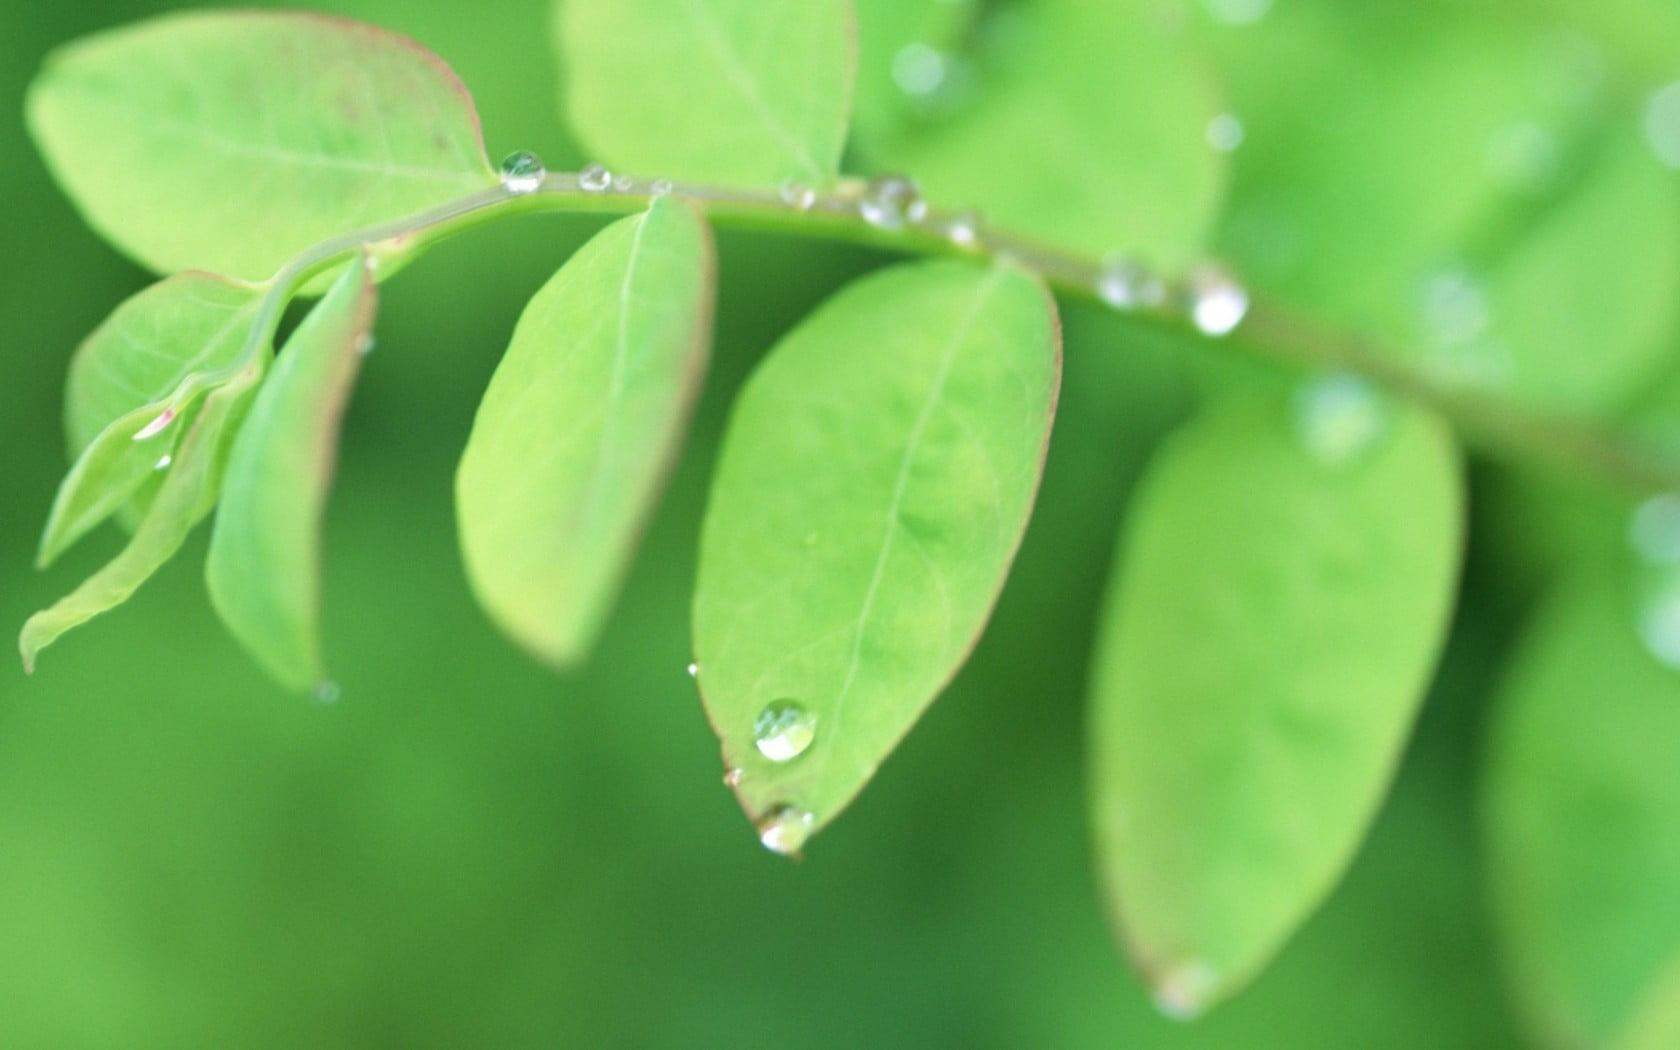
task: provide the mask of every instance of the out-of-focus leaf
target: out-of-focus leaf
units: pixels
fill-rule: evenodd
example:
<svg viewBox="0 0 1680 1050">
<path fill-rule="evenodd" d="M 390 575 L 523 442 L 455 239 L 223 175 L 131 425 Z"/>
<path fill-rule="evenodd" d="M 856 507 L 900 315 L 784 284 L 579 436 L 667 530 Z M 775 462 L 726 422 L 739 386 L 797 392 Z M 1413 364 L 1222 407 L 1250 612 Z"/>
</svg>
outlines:
<svg viewBox="0 0 1680 1050">
<path fill-rule="evenodd" d="M 914 174 L 930 196 L 950 205 L 977 205 L 993 221 L 1068 247 L 1098 254 L 1126 251 L 1163 266 L 1178 268 L 1202 252 L 1223 190 L 1223 159 L 1206 141 L 1208 122 L 1218 111 L 1211 72 L 1200 60 L 1191 38 L 1168 31 L 1143 3 L 1087 4 L 1072 0 L 1050 0 L 1002 21 L 979 60 L 982 71 L 969 107 L 880 153 L 879 162 Z"/>
<path fill-rule="evenodd" d="M 1089 740 L 1097 852 L 1104 888 L 1127 947 L 1165 1008 L 1191 1014 L 1241 988 L 1327 895 L 1348 864 L 1380 802 L 1445 636 L 1459 559 L 1463 502 L 1455 447 L 1442 423 L 1418 413 L 1395 413 L 1367 447 L 1340 458 L 1314 455 L 1278 399 L 1244 397 L 1212 408 L 1169 441 L 1140 487 L 1115 572 L 1099 637 Z"/>
<path fill-rule="evenodd" d="M 207 375 L 237 363 L 254 321 L 261 295 L 259 289 L 206 274 L 189 273 L 167 278 L 124 302 L 82 345 L 71 365 L 66 411 L 67 432 L 76 463 L 60 487 L 40 546 L 39 563 L 46 566 L 70 545 L 129 501 L 172 453 L 178 436 L 186 430 L 185 421 L 175 420 L 159 429 L 157 423 L 181 384 L 194 375 Z"/>
<path fill-rule="evenodd" d="M 792 815 L 796 826 L 770 843 L 786 850 L 837 816 L 964 661 L 989 615 L 1026 524 L 1039 479 L 1059 380 L 1059 336 L 1053 305 L 1041 281 L 1016 267 L 937 262 L 899 266 L 859 281 L 825 304 L 773 351 L 742 391 L 726 436 L 703 529 L 693 624 L 701 690 L 728 766 L 742 771 L 734 787 L 747 813 L 759 821 Z"/>
<path fill-rule="evenodd" d="M 1530 629 L 1507 677 L 1490 745 L 1482 805 L 1493 901 L 1517 1002 L 1545 1046 L 1617 1047 L 1641 1025 L 1654 1034 L 1669 1024 L 1657 996 L 1674 994 L 1673 971 L 1680 957 L 1680 684 L 1680 673 L 1658 662 L 1640 643 L 1637 589 L 1616 572 L 1599 569 L 1581 574 L 1558 589 Z"/>
<path fill-rule="evenodd" d="M 706 363 L 713 288 L 712 252 L 708 230 L 696 211 L 661 197 L 644 214 L 619 221 L 594 237 L 529 303 L 483 400 L 456 479 L 462 550 L 475 591 L 488 613 L 516 640 L 545 661 L 565 667 L 586 656 L 626 570 L 639 532 L 677 448 Z"/>
<path fill-rule="evenodd" d="M 402 217 L 496 182 L 483 153 L 477 116 L 465 89 L 441 60 L 407 39 L 374 27 L 313 14 L 242 11 L 176 13 L 76 41 L 54 55 L 30 89 L 29 124 L 55 175 L 95 229 L 138 262 L 161 272 L 197 268 L 252 279 L 265 278 L 302 249 L 338 234 Z"/>
<path fill-rule="evenodd" d="M 850 6 L 842 0 L 608 0 L 558 0 L 553 26 L 563 77 L 563 103 L 582 142 L 604 163 L 643 174 L 751 185 L 777 185 L 790 178 L 818 188 L 834 182 L 847 127 L 855 63 Z"/>
<path fill-rule="evenodd" d="M 72 593 L 27 621 L 19 639 L 25 669 L 32 671 L 39 652 L 69 630 L 122 603 L 178 550 L 188 535 L 214 506 L 228 442 L 247 409 L 260 364 L 213 391 L 177 448 L 173 462 L 149 509 L 124 550 Z"/>
<path fill-rule="evenodd" d="M 230 631 L 277 680 L 294 689 L 319 686 L 325 682 L 320 636 L 320 525 L 335 463 L 338 429 L 372 323 L 376 299 L 372 273 L 365 256 L 344 272 L 288 340 L 258 394 L 230 452 L 207 562 L 207 578 L 211 600 Z"/>
</svg>

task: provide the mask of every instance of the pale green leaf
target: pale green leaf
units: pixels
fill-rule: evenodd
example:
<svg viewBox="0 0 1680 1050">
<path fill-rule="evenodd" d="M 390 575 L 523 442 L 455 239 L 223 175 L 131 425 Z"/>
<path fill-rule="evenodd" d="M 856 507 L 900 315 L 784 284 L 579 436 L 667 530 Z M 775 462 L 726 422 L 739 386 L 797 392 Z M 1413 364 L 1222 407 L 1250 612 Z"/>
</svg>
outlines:
<svg viewBox="0 0 1680 1050">
<path fill-rule="evenodd" d="M 123 551 L 68 596 L 27 620 L 20 637 L 20 649 L 26 669 L 32 671 L 39 652 L 67 631 L 126 601 L 134 591 L 177 551 L 191 531 L 214 507 L 228 442 L 245 412 L 260 367 L 256 365 L 212 392 L 179 445 L 155 498 Z"/>
<path fill-rule="evenodd" d="M 197 401 L 175 397 L 191 379 L 202 381 L 239 361 L 258 311 L 261 290 L 207 274 L 185 273 L 163 280 L 126 301 L 82 344 L 71 364 L 65 418 L 75 465 L 60 487 L 41 544 L 39 561 L 44 567 L 73 542 L 129 502 L 172 452 L 187 423 L 178 419 L 160 429 L 155 425 L 165 410 L 182 414 Z"/>
<path fill-rule="evenodd" d="M 553 24 L 562 74 L 563 103 L 578 137 L 600 162 L 638 174 L 772 187 L 792 178 L 821 189 L 834 181 L 846 132 L 854 72 L 852 14 L 845 0 L 559 0 Z"/>
<path fill-rule="evenodd" d="M 1038 279 L 1010 265 L 934 262 L 899 266 L 861 280 L 829 301 L 774 349 L 740 394 L 720 457 L 703 529 L 693 620 L 699 684 L 728 766 L 742 770 L 735 788 L 748 815 L 762 820 L 784 805 L 811 817 L 795 833 L 824 826 L 851 800 L 962 664 L 986 621 L 1025 527 L 1037 487 L 1059 381 L 1059 332 L 1052 302 Z M 768 704 L 792 700 L 816 721 L 808 749 L 791 761 L 775 762 L 755 746 L 754 724 Z"/>
<path fill-rule="evenodd" d="M 306 247 L 350 230 L 397 219 L 496 183 L 482 149 L 478 121 L 465 89 L 442 61 L 406 38 L 366 25 L 314 14 L 241 11 L 176 13 L 85 38 L 55 53 L 30 89 L 29 125 L 59 182 L 97 230 L 134 259 L 160 272 L 197 268 L 261 280 Z"/>
<path fill-rule="evenodd" d="M 320 637 L 320 526 L 336 457 L 338 430 L 373 320 L 376 299 L 371 271 L 365 256 L 345 272 L 286 342 L 232 447 L 209 550 L 206 575 L 213 604 L 232 633 L 277 680 L 294 689 L 325 684 Z"/>
<path fill-rule="evenodd" d="M 1101 880 L 1124 941 L 1165 1008 L 1190 1014 L 1234 992 L 1254 976 L 1339 880 L 1380 803 L 1429 679 L 1449 618 L 1462 538 L 1462 495 L 1456 451 L 1443 424 L 1414 412 L 1395 413 L 1364 452 L 1339 460 L 1310 453 L 1282 399 L 1254 397 L 1215 405 L 1173 437 L 1158 455 L 1135 498 L 1099 632 L 1089 737 L 1095 836 Z"/>
<path fill-rule="evenodd" d="M 1484 829 L 1495 912 L 1518 1005 L 1545 1047 L 1612 1048 L 1679 1021 L 1652 997 L 1675 989 L 1680 952 L 1680 673 L 1658 662 L 1640 643 L 1640 590 L 1618 573 L 1596 569 L 1571 580 L 1554 594 L 1528 632 L 1500 694 L 1484 782 Z"/>
<path fill-rule="evenodd" d="M 983 73 L 970 107 L 877 154 L 878 163 L 914 174 L 930 197 L 953 206 L 977 206 L 994 222 L 1090 254 L 1127 253 L 1164 267 L 1179 268 L 1202 253 L 1223 192 L 1224 158 L 1208 145 L 1205 129 L 1218 108 L 1212 77 L 1186 35 L 1168 33 L 1147 4 L 1055 0 L 1018 12 L 980 57 Z"/>
<path fill-rule="evenodd" d="M 707 361 L 714 269 L 709 231 L 695 210 L 662 197 L 645 214 L 623 219 L 601 232 L 560 269 L 529 303 L 481 404 L 456 479 L 460 539 L 470 581 L 481 604 L 504 631 L 540 659 L 563 668 L 585 659 L 630 563 L 636 541 L 678 447 Z"/>
</svg>

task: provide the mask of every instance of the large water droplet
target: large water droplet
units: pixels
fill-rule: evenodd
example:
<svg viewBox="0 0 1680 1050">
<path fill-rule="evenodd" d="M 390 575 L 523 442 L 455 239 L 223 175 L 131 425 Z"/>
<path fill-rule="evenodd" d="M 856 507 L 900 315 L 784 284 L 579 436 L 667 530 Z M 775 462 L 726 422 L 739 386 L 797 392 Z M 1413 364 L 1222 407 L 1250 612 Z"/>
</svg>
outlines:
<svg viewBox="0 0 1680 1050">
<path fill-rule="evenodd" d="M 1251 25 L 1263 19 L 1273 5 L 1273 0 L 1204 0 L 1203 5 L 1210 16 L 1216 20 L 1231 25 Z"/>
<path fill-rule="evenodd" d="M 928 96 L 938 91 L 946 81 L 949 62 L 944 54 L 922 43 L 912 43 L 902 48 L 893 58 L 892 73 L 895 82 L 905 94 L 915 97 Z"/>
<path fill-rule="evenodd" d="M 917 185 L 912 179 L 899 175 L 884 175 L 873 179 L 867 184 L 858 202 L 859 213 L 866 222 L 880 229 L 895 230 L 902 228 L 908 222 L 916 222 L 925 215 L 926 208 Z"/>
<path fill-rule="evenodd" d="M 1669 493 L 1652 497 L 1642 503 L 1635 509 L 1629 524 L 1629 541 L 1634 550 L 1646 561 L 1661 565 L 1680 565 L 1680 494 Z"/>
<path fill-rule="evenodd" d="M 1193 324 L 1203 334 L 1214 337 L 1222 337 L 1236 329 L 1246 317 L 1250 303 L 1246 289 L 1221 267 L 1214 264 L 1204 264 L 1191 273 L 1187 289 L 1189 314 Z"/>
<path fill-rule="evenodd" d="M 790 179 L 782 184 L 780 191 L 780 196 L 783 202 L 801 212 L 810 210 L 815 204 L 817 197 L 816 191 L 806 184 L 798 180 Z"/>
<path fill-rule="evenodd" d="M 1373 446 L 1385 428 L 1387 413 L 1379 394 L 1366 379 L 1350 374 L 1336 374 L 1307 382 L 1295 393 L 1294 419 L 1297 435 L 1312 456 L 1324 464 L 1341 465 L 1355 461 Z"/>
<path fill-rule="evenodd" d="M 1154 307 L 1162 304 L 1166 297 L 1166 285 L 1158 275 L 1136 259 L 1117 256 L 1104 261 L 1096 279 L 1095 290 L 1099 298 L 1107 305 L 1115 309 L 1125 310 Z"/>
<path fill-rule="evenodd" d="M 771 851 L 784 855 L 796 855 L 809 838 L 814 826 L 814 816 L 810 812 L 792 805 L 782 804 L 770 808 L 756 823 L 761 843 Z"/>
<path fill-rule="evenodd" d="M 1232 114 L 1226 113 L 1215 116 L 1210 120 L 1206 130 L 1206 138 L 1212 148 L 1221 152 L 1232 152 L 1241 145 L 1245 137 L 1245 129 L 1239 118 Z"/>
<path fill-rule="evenodd" d="M 1645 646 L 1654 658 L 1671 668 L 1680 669 L 1680 580 L 1671 579 L 1651 591 L 1640 606 L 1638 627 L 1640 636 Z"/>
<path fill-rule="evenodd" d="M 774 762 L 785 762 L 793 760 L 805 752 L 814 740 L 817 722 L 817 717 L 796 701 L 788 699 L 780 699 L 767 704 L 754 719 L 753 732 L 756 747 L 763 756 Z"/>
<path fill-rule="evenodd" d="M 1175 1020 L 1187 1021 L 1195 1019 L 1206 1009 L 1207 998 L 1217 984 L 1217 974 L 1209 964 L 1197 961 L 1184 964 L 1166 973 L 1154 987 L 1154 1003 L 1163 1014 Z"/>
<path fill-rule="evenodd" d="M 613 175 L 608 169 L 599 164 L 591 164 L 582 169 L 578 175 L 578 186 L 586 192 L 603 192 L 612 187 Z"/>
<path fill-rule="evenodd" d="M 1643 121 L 1646 138 L 1651 148 L 1662 163 L 1671 168 L 1680 169 L 1680 79 L 1659 89 L 1651 95 L 1646 104 Z"/>
<path fill-rule="evenodd" d="M 524 194 L 532 192 L 540 188 L 546 175 L 546 170 L 542 161 L 535 153 L 528 151 L 519 151 L 509 154 L 503 161 L 500 168 L 500 176 L 503 187 L 509 192 L 515 194 Z"/>
<path fill-rule="evenodd" d="M 133 441 L 144 441 L 156 436 L 169 426 L 176 417 L 176 411 L 172 408 L 163 410 L 160 414 L 133 435 Z"/>
</svg>

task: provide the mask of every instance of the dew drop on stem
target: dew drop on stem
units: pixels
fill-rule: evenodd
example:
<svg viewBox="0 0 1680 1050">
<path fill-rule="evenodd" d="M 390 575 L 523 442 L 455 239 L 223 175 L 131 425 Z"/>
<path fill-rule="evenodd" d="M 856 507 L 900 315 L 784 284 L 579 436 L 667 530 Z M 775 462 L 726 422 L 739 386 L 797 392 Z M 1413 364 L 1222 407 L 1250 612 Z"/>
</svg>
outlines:
<svg viewBox="0 0 1680 1050">
<path fill-rule="evenodd" d="M 613 175 L 608 169 L 599 164 L 592 164 L 583 168 L 578 175 L 578 185 L 583 191 L 594 193 L 604 192 L 611 188 L 613 183 Z"/>
<path fill-rule="evenodd" d="M 1154 272 L 1137 260 L 1128 257 L 1113 256 L 1103 262 L 1096 279 L 1095 290 L 1099 298 L 1109 307 L 1119 310 L 1127 310 L 1156 307 L 1162 304 L 1167 296 L 1165 282 Z"/>
<path fill-rule="evenodd" d="M 780 191 L 781 200 L 790 207 L 802 212 L 809 211 L 815 204 L 817 197 L 816 192 L 808 185 L 798 180 L 790 179 L 782 184 Z"/>
<path fill-rule="evenodd" d="M 917 222 L 926 215 L 926 206 L 918 186 L 912 179 L 901 175 L 883 175 L 870 180 L 858 201 L 859 215 L 870 225 L 883 230 L 898 230 L 910 222 Z"/>
<path fill-rule="evenodd" d="M 1216 264 L 1208 263 L 1197 267 L 1190 276 L 1186 289 L 1189 316 L 1196 329 L 1205 335 L 1218 338 L 1228 335 L 1240 325 L 1248 313 L 1250 302 L 1247 290 L 1222 267 Z"/>
<path fill-rule="evenodd" d="M 953 246 L 963 249 L 978 248 L 984 225 L 984 219 L 978 211 L 969 209 L 957 213 L 948 220 L 945 229 L 945 236 Z"/>
<path fill-rule="evenodd" d="M 511 194 L 528 194 L 540 188 L 546 175 L 546 170 L 542 161 L 536 154 L 530 151 L 518 151 L 508 155 L 502 162 L 500 169 L 500 176 L 503 187 Z"/>
</svg>

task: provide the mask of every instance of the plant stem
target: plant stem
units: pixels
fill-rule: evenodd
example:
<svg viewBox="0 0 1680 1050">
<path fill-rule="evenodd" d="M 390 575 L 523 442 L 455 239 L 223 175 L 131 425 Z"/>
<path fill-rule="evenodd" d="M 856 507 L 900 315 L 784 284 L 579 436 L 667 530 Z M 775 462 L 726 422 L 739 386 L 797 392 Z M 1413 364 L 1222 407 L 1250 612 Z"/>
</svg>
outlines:
<svg viewBox="0 0 1680 1050">
<path fill-rule="evenodd" d="M 268 292 L 246 348 L 245 362 L 268 345 L 286 303 L 309 279 L 356 251 L 367 250 L 376 262 L 406 258 L 445 237 L 510 214 L 533 212 L 629 213 L 646 207 L 653 197 L 668 194 L 695 204 L 713 220 L 737 227 L 830 238 L 913 254 L 1011 259 L 1035 272 L 1062 295 L 1099 302 L 1104 262 L 982 224 L 974 213 L 920 206 L 891 226 L 868 221 L 860 207 L 868 186 L 859 179 L 843 180 L 832 192 L 816 193 L 797 186 L 768 191 L 637 178 L 606 179 L 598 169 L 588 181 L 578 173 L 549 173 L 528 193 L 494 185 L 419 214 L 321 242 L 292 259 L 267 284 Z M 1371 343 L 1269 302 L 1257 301 L 1230 337 L 1217 340 L 1230 348 L 1287 368 L 1359 374 L 1396 396 L 1443 415 L 1467 441 L 1493 457 L 1633 494 L 1680 488 L 1680 459 L 1612 430 L 1524 408 L 1490 393 L 1444 382 Z M 1126 316 L 1181 334 L 1203 339 L 1189 312 L 1187 288 L 1162 286 L 1162 293 L 1140 307 L 1124 309 Z"/>
</svg>

